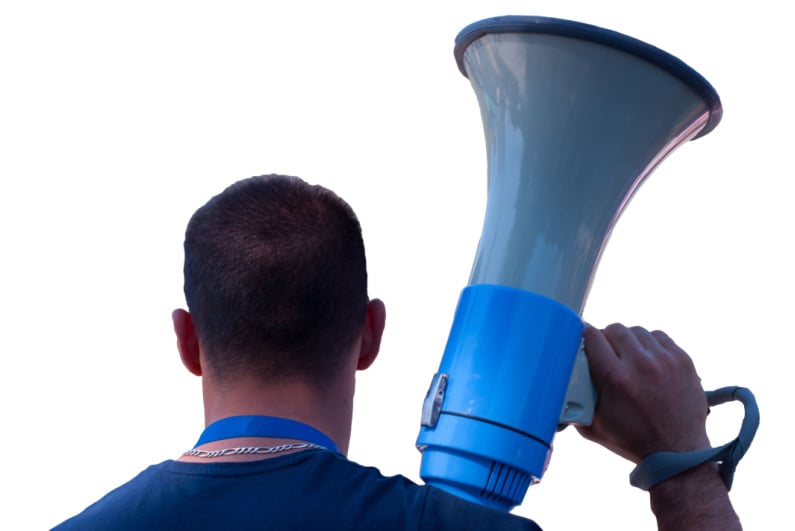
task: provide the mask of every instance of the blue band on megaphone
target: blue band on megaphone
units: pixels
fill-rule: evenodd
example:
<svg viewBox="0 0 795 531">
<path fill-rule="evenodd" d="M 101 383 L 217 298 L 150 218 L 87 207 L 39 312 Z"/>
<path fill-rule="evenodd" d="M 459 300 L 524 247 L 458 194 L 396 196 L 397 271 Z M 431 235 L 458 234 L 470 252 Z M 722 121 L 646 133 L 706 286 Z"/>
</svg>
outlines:
<svg viewBox="0 0 795 531">
<path fill-rule="evenodd" d="M 503 286 L 480 284 L 463 289 L 447 345 L 438 373 L 447 376 L 447 385 L 429 390 L 429 408 L 438 408 L 438 414 L 428 415 L 416 443 L 424 455 L 420 475 L 428 483 L 469 500 L 501 510 L 508 510 L 520 503 L 529 485 L 541 478 L 545 469 L 575 357 L 581 340 L 583 326 L 580 316 L 564 305 L 535 293 Z"/>
</svg>

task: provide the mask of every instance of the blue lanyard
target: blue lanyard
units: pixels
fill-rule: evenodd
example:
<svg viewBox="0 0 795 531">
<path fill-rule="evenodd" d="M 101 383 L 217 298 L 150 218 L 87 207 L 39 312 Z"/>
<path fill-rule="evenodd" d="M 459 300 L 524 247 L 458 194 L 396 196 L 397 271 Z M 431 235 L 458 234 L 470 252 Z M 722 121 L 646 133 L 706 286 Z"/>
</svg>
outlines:
<svg viewBox="0 0 795 531">
<path fill-rule="evenodd" d="M 284 418 L 252 415 L 243 415 L 224 418 L 212 423 L 205 428 L 194 448 L 209 442 L 232 438 L 245 437 L 275 437 L 289 439 L 294 439 L 316 444 L 339 454 L 338 448 L 330 438 L 315 428 L 300 422 Z"/>
</svg>

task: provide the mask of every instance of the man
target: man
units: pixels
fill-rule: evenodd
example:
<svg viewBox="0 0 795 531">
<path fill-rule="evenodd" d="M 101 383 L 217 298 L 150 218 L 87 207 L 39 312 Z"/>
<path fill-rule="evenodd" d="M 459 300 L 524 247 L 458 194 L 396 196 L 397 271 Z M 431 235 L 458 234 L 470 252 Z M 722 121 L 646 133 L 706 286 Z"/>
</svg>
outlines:
<svg viewBox="0 0 795 531">
<path fill-rule="evenodd" d="M 59 527 L 63 529 L 489 529 L 540 529 L 531 521 L 466 502 L 433 487 L 415 485 L 403 477 L 384 478 L 378 471 L 347 460 L 356 372 L 370 367 L 378 353 L 385 322 L 385 304 L 368 296 L 365 256 L 359 223 L 350 207 L 330 191 L 293 177 L 269 175 L 236 182 L 197 211 L 188 224 L 185 240 L 185 293 L 189 311 L 177 310 L 172 315 L 180 356 L 188 371 L 202 377 L 206 429 L 195 448 L 181 457 L 151 467 Z M 704 427 L 708 404 L 689 356 L 662 333 L 614 325 L 604 330 L 586 329 L 585 341 L 600 402 L 592 427 L 580 429 L 583 435 L 635 462 L 658 450 L 688 451 L 710 446 Z M 651 488 L 651 503 L 661 529 L 740 529 L 725 487 L 714 466 L 702 465 Z"/>
</svg>

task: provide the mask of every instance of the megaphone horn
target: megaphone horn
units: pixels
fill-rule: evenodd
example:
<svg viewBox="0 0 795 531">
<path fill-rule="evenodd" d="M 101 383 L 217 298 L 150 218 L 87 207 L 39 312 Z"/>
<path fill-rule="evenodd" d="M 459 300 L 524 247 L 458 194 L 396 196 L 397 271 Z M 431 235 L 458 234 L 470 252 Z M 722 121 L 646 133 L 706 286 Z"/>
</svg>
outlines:
<svg viewBox="0 0 795 531">
<path fill-rule="evenodd" d="M 718 94 L 697 72 L 666 52 L 619 33 L 571 21 L 538 17 L 497 17 L 467 26 L 456 38 L 455 57 L 462 73 L 470 80 L 481 109 L 488 160 L 488 198 L 483 228 L 468 285 L 462 292 L 444 354 L 425 401 L 417 446 L 423 454 L 420 474 L 425 482 L 480 504 L 507 511 L 521 502 L 530 484 L 539 481 L 546 468 L 558 423 L 563 422 L 589 423 L 594 410 L 587 366 L 573 373 L 583 330 L 581 315 L 599 258 L 612 228 L 635 190 L 665 156 L 688 140 L 707 134 L 719 123 L 722 110 Z"/>
</svg>

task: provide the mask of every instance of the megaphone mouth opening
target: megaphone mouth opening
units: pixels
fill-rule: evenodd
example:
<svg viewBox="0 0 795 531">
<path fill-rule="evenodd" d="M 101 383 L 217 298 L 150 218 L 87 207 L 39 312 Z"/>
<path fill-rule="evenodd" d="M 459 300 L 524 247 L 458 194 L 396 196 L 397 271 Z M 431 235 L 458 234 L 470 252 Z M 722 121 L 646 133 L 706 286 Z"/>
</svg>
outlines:
<svg viewBox="0 0 795 531">
<path fill-rule="evenodd" d="M 485 19 L 471 24 L 460 31 L 455 40 L 454 55 L 459 69 L 465 77 L 469 77 L 464 59 L 465 52 L 468 46 L 485 35 L 505 33 L 527 33 L 553 35 L 583 40 L 619 50 L 647 61 L 666 71 L 679 79 L 701 97 L 709 112 L 709 121 L 694 138 L 706 135 L 718 125 L 722 116 L 722 104 L 716 91 L 708 81 L 695 70 L 678 58 L 650 44 L 617 32 L 588 24 L 555 18 L 534 16 L 503 16 Z"/>
</svg>

